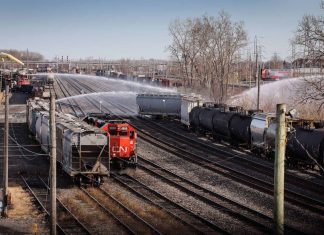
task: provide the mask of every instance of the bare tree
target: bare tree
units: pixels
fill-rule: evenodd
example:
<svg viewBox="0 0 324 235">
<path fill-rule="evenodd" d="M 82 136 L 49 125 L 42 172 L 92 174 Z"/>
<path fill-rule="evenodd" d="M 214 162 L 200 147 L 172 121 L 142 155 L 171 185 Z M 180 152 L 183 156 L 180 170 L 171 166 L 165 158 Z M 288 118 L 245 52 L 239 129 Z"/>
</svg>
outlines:
<svg viewBox="0 0 324 235">
<path fill-rule="evenodd" d="M 324 17 L 322 16 L 317 17 L 312 15 L 305 15 L 302 19 L 298 26 L 293 42 L 299 49 L 300 56 L 307 57 L 303 59 L 310 59 L 319 60 L 324 58 Z"/>
<path fill-rule="evenodd" d="M 292 42 L 294 45 L 294 49 L 297 50 L 297 56 L 302 57 L 302 63 L 310 62 L 313 66 L 316 64 L 322 67 L 322 62 L 324 59 L 324 17 L 322 16 L 305 15 L 302 19 L 297 28 L 295 36 Z M 311 103 L 318 105 L 318 110 L 319 112 L 324 105 L 324 79 L 323 75 L 319 75 L 315 77 L 305 77 L 302 84 L 297 88 L 299 96 L 299 101 L 306 104 Z"/>
<path fill-rule="evenodd" d="M 28 57 L 27 55 L 27 51 L 21 51 L 13 49 L 0 49 L 0 51 L 7 53 L 8 53 L 21 60 L 25 61 L 27 60 L 27 56 L 29 61 L 40 61 L 44 60 L 44 56 L 39 53 L 35 52 L 28 52 Z"/>
<path fill-rule="evenodd" d="M 227 97 L 227 89 L 231 77 L 233 77 L 237 68 L 234 64 L 239 56 L 238 52 L 246 45 L 247 35 L 243 27 L 243 23 L 232 22 L 228 14 L 221 12 L 217 18 L 205 16 L 199 18 L 187 19 L 183 21 L 177 20 L 171 23 L 169 28 L 172 39 L 172 43 L 169 47 L 171 54 L 178 62 L 183 71 L 185 83 L 190 86 L 200 86 L 208 88 L 212 97 L 217 101 L 224 102 Z"/>
<path fill-rule="evenodd" d="M 319 114 L 321 112 L 323 107 L 324 107 L 324 77 L 322 76 L 315 76 L 317 77 L 311 76 L 313 77 L 307 77 L 303 78 L 303 82 L 298 85 L 296 85 L 295 90 L 298 95 L 296 99 L 296 101 L 302 104 L 309 105 L 317 107 L 317 110 Z"/>
<path fill-rule="evenodd" d="M 265 67 L 271 69 L 282 69 L 284 66 L 284 62 L 277 53 L 274 53 L 270 60 L 265 63 Z"/>
</svg>

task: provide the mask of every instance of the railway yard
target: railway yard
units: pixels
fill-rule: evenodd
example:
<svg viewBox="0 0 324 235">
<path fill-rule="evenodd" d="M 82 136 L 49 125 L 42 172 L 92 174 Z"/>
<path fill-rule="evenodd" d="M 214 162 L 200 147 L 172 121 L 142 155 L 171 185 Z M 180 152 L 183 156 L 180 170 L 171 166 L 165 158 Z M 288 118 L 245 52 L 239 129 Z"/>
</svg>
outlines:
<svg viewBox="0 0 324 235">
<path fill-rule="evenodd" d="M 136 93 L 153 88 L 131 82 L 120 81 L 100 77 L 76 75 L 54 75 L 54 89 L 56 97 L 57 112 L 73 114 L 80 121 L 89 113 L 109 113 L 128 120 L 137 131 L 137 161 L 136 168 L 131 168 L 121 171 L 112 171 L 99 188 L 86 184 L 77 185 L 63 169 L 58 166 L 57 175 L 57 231 L 61 234 L 270 234 L 273 228 L 273 160 L 257 157 L 248 150 L 232 146 L 225 142 L 217 142 L 202 135 L 198 135 L 183 128 L 176 120 L 141 118 L 137 116 Z M 9 178 L 9 188 L 12 204 L 9 209 L 9 216 L 0 220 L 0 229 L 9 234 L 37 233 L 44 234 L 49 233 L 49 167 L 48 154 L 43 152 L 40 145 L 30 134 L 26 121 L 26 105 L 27 95 L 22 93 L 12 93 L 10 101 Z M 287 168 L 285 178 L 285 234 L 324 234 L 324 181 L 317 170 Z M 3 115 L 0 115 L 1 129 L 3 129 Z M 0 150 L 1 159 L 3 155 L 3 144 Z M 117 85 L 124 87 L 116 92 Z M 157 92 L 166 92 L 155 88 Z"/>
</svg>

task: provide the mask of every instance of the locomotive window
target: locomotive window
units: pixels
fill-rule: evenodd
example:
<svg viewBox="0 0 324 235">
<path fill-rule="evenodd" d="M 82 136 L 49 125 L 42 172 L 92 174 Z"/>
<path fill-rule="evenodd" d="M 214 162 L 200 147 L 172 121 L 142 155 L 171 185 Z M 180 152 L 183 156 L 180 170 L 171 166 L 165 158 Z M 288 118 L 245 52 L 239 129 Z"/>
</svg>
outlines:
<svg viewBox="0 0 324 235">
<path fill-rule="evenodd" d="M 98 127 L 100 128 L 106 124 L 103 122 L 100 123 L 98 123 Z"/>
<path fill-rule="evenodd" d="M 134 139 L 135 134 L 134 131 L 131 131 L 130 134 L 130 139 Z"/>
<path fill-rule="evenodd" d="M 120 136 L 127 136 L 127 131 L 120 131 Z"/>
<path fill-rule="evenodd" d="M 117 128 L 113 126 L 111 127 L 109 127 L 109 134 L 112 135 L 117 135 Z"/>
<path fill-rule="evenodd" d="M 117 135 L 117 131 L 115 130 L 109 130 L 109 134 L 112 135 Z"/>
</svg>

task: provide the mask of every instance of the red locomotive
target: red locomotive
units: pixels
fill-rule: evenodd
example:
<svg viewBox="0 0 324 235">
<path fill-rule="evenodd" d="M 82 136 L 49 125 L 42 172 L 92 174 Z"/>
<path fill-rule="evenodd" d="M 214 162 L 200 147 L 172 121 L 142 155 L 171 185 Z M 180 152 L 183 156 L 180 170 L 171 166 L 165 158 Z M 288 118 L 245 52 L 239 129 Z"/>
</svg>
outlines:
<svg viewBox="0 0 324 235">
<path fill-rule="evenodd" d="M 136 144 L 136 137 L 137 139 L 135 128 L 128 123 L 127 121 L 123 120 L 119 120 L 106 113 L 89 113 L 87 117 L 83 120 L 87 122 L 87 123 L 92 124 L 100 128 L 106 132 L 109 138 L 110 156 L 112 163 L 116 165 L 120 168 L 124 168 L 127 166 L 133 166 L 137 163 Z"/>
<path fill-rule="evenodd" d="M 289 69 L 262 69 L 261 73 L 262 79 L 263 80 L 277 80 L 285 78 L 289 78 L 293 77 L 293 70 Z"/>
<path fill-rule="evenodd" d="M 32 84 L 31 83 L 27 76 L 25 75 L 21 75 L 18 79 L 17 85 L 20 87 L 24 86 L 28 86 Z"/>
</svg>

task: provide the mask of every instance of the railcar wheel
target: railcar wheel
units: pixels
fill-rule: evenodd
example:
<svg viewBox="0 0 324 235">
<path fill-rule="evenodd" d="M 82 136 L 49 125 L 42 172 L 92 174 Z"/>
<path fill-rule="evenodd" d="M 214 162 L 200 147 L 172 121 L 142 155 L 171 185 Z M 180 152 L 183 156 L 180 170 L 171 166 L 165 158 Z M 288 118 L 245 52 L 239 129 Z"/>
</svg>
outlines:
<svg viewBox="0 0 324 235">
<path fill-rule="evenodd" d="M 78 186 L 81 187 L 82 185 L 82 177 L 80 176 L 76 176 L 73 178 L 73 182 Z"/>
<path fill-rule="evenodd" d="M 118 161 L 118 168 L 121 169 L 125 169 L 126 168 L 126 164 L 122 161 Z"/>
<path fill-rule="evenodd" d="M 94 181 L 94 185 L 95 187 L 99 187 L 101 184 L 101 177 L 99 176 L 97 177 L 95 177 Z"/>
</svg>

